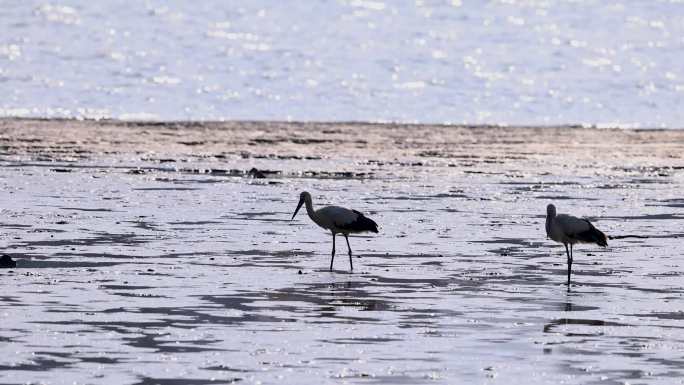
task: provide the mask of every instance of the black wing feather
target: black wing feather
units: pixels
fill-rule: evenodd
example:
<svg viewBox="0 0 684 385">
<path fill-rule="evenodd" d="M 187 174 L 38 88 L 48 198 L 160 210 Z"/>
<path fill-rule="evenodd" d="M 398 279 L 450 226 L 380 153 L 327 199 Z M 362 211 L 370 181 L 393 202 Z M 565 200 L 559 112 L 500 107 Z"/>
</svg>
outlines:
<svg viewBox="0 0 684 385">
<path fill-rule="evenodd" d="M 367 231 L 371 232 L 378 233 L 377 224 L 371 219 L 366 217 L 360 212 L 356 210 L 351 210 L 358 215 L 355 221 L 342 225 L 338 225 L 339 228 L 356 232 L 360 232 Z"/>
<path fill-rule="evenodd" d="M 573 235 L 573 237 L 583 242 L 590 243 L 595 243 L 606 248 L 607 244 L 607 239 L 604 233 L 599 230 L 592 225 L 588 220 L 584 219 L 584 220 L 589 226 L 589 230 L 584 231 Z"/>
</svg>

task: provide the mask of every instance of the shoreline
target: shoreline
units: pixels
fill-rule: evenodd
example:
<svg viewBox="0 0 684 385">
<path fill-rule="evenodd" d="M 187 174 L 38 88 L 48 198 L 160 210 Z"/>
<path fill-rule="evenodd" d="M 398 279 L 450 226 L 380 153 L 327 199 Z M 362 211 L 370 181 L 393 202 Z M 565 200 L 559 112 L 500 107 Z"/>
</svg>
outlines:
<svg viewBox="0 0 684 385">
<path fill-rule="evenodd" d="M 230 126 L 243 124 L 254 125 L 280 125 L 335 126 L 339 125 L 352 126 L 409 127 L 431 127 L 469 129 L 585 129 L 596 130 L 641 131 L 673 131 L 684 130 L 684 126 L 680 127 L 637 127 L 606 124 L 589 124 L 573 123 L 542 125 L 532 124 L 471 123 L 439 123 L 419 122 L 343 120 L 338 121 L 332 120 L 270 120 L 248 119 L 229 119 L 223 120 L 207 119 L 188 120 L 138 119 L 99 118 L 63 117 L 34 117 L 12 116 L 0 116 L 0 124 L 15 122 L 88 122 L 96 124 L 105 124 L 125 126 L 181 126 L 186 127 L 201 126 L 216 127 L 226 125 Z"/>
<path fill-rule="evenodd" d="M 486 172 L 526 169 L 542 172 L 540 161 L 548 167 L 547 172 L 569 167 L 581 174 L 593 171 L 608 172 L 613 168 L 654 169 L 684 169 L 684 130 L 641 130 L 551 127 L 449 126 L 353 123 L 247 122 L 183 122 L 167 123 L 73 120 L 0 119 L 0 134 L 1 156 L 5 161 L 19 160 L 76 161 L 88 159 L 109 158 L 130 154 L 146 159 L 140 154 L 147 154 L 161 162 L 165 159 L 176 158 L 201 162 L 211 158 L 222 163 L 245 163 L 246 158 L 258 163 L 268 160 L 338 159 L 337 166 L 353 167 L 374 162 L 459 167 Z M 287 167 L 298 168 L 293 163 Z"/>
</svg>

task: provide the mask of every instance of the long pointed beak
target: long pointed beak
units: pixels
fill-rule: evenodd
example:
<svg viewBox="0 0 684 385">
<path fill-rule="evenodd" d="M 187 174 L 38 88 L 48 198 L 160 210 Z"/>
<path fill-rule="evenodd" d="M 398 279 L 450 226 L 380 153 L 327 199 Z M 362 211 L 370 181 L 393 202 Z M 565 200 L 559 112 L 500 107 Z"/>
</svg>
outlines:
<svg viewBox="0 0 684 385">
<path fill-rule="evenodd" d="M 292 221 L 304 203 L 304 200 L 300 200 L 296 209 L 291 219 Z"/>
</svg>

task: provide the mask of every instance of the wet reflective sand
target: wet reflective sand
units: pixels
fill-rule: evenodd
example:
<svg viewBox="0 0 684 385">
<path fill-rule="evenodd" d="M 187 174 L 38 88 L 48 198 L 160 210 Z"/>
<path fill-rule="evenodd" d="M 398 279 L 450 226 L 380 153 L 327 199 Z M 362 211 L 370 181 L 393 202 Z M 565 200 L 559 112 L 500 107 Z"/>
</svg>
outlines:
<svg viewBox="0 0 684 385">
<path fill-rule="evenodd" d="M 0 120 L 0 184 L 5 197 L 0 219 L 2 251 L 17 261 L 17 268 L 0 270 L 0 383 L 206 384 L 210 383 L 383 384 L 451 383 L 566 384 L 681 383 L 684 372 L 684 318 L 681 249 L 684 213 L 684 133 L 673 131 L 618 131 L 575 128 L 511 128 L 271 123 L 175 124 Z M 344 244 L 339 238 L 334 272 L 328 272 L 330 237 L 301 213 L 290 223 L 300 190 L 311 191 L 315 205 L 337 204 L 363 211 L 380 224 L 380 235 L 349 238 L 356 255 L 354 273 L 349 273 Z M 560 211 L 588 217 L 611 238 L 608 249 L 589 246 L 576 247 L 572 290 L 565 288 L 565 250 L 544 238 L 545 205 L 553 201 Z"/>
</svg>

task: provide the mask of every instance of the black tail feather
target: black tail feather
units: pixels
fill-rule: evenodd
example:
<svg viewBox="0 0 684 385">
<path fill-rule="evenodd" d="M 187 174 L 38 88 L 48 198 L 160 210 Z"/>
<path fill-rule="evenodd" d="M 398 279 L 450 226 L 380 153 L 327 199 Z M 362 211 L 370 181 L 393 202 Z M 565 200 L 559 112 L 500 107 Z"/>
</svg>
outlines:
<svg viewBox="0 0 684 385">
<path fill-rule="evenodd" d="M 591 243 L 595 243 L 603 247 L 607 247 L 607 238 L 605 234 L 591 225 L 590 229 L 584 232 L 576 234 L 576 238 L 582 242 Z"/>
<path fill-rule="evenodd" d="M 369 232 L 378 233 L 378 227 L 376 222 L 371 219 L 366 217 L 361 213 L 355 210 L 354 211 L 358 216 L 355 221 L 340 227 L 340 228 L 350 230 L 353 232 L 364 232 L 368 231 Z"/>
<path fill-rule="evenodd" d="M 358 222 L 358 227 L 364 231 L 370 231 L 368 232 L 378 233 L 378 230 L 377 223 L 375 222 L 371 219 L 364 216 L 360 216 L 357 220 L 356 222 Z"/>
</svg>

